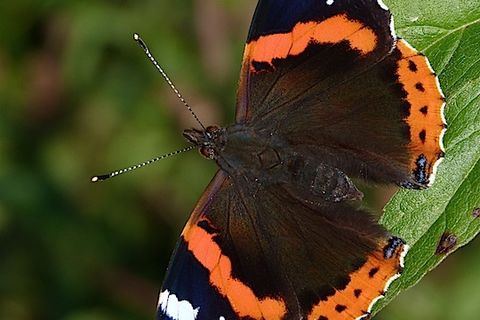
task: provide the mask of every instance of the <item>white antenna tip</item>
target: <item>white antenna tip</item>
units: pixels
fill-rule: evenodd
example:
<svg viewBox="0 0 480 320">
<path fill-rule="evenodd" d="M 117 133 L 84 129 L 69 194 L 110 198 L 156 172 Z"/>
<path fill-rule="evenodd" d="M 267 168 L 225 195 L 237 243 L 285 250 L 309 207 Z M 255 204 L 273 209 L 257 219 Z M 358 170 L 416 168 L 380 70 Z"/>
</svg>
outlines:
<svg viewBox="0 0 480 320">
<path fill-rule="evenodd" d="M 91 182 L 96 182 L 100 179 L 96 176 L 91 178 Z"/>
<path fill-rule="evenodd" d="M 133 35 L 133 39 L 136 41 L 138 41 L 140 37 L 138 33 L 134 33 Z"/>
</svg>

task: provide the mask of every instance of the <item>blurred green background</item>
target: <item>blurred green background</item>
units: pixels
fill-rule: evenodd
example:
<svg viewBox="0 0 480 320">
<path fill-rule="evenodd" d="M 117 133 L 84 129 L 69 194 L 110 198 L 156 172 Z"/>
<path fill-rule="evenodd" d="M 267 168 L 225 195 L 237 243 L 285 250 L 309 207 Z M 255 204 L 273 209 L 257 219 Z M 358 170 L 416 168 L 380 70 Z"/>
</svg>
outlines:
<svg viewBox="0 0 480 320">
<path fill-rule="evenodd" d="M 212 0 L 168 1 L 0 1 L 0 319 L 15 320 L 38 319 L 93 320 L 120 319 L 152 319 L 159 290 L 170 255 L 180 231 L 196 201 L 214 173 L 216 165 L 199 157 L 196 151 L 162 161 L 155 165 L 104 183 L 90 184 L 90 177 L 182 148 L 186 144 L 181 135 L 182 129 L 196 125 L 131 38 L 133 32 L 139 32 L 205 124 L 229 124 L 233 120 L 236 87 L 245 38 L 256 1 Z M 480 284 L 480 241 L 476 240 L 450 258 L 414 288 L 403 293 L 375 319 L 479 319 L 478 288 Z M 377 208 L 388 198 L 389 191 L 382 190 L 370 196 Z"/>
</svg>

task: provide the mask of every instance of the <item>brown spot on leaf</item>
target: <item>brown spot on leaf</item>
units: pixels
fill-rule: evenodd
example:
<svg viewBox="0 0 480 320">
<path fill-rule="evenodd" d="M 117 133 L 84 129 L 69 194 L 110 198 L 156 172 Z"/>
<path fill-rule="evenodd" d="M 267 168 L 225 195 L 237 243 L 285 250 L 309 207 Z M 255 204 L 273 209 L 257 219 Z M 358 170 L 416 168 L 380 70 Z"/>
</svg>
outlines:
<svg viewBox="0 0 480 320">
<path fill-rule="evenodd" d="M 480 216 L 480 208 L 475 208 L 472 213 L 472 214 L 474 218 L 479 218 Z"/>
<path fill-rule="evenodd" d="M 447 254 L 456 246 L 457 242 L 457 236 L 448 232 L 444 232 L 441 237 L 435 253 L 435 254 L 439 255 L 443 255 Z"/>
</svg>

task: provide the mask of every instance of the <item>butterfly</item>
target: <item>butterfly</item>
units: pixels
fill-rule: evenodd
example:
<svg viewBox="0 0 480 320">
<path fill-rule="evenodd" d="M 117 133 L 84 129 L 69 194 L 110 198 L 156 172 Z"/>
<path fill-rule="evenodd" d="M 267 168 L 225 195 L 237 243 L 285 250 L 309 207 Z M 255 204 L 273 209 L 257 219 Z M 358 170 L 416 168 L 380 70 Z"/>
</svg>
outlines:
<svg viewBox="0 0 480 320">
<path fill-rule="evenodd" d="M 376 183 L 395 184 L 408 189 L 425 189 L 433 183 L 437 167 L 444 156 L 442 140 L 446 125 L 443 113 L 445 102 L 438 80 L 426 57 L 395 35 L 392 15 L 383 2 L 378 0 L 259 0 L 246 42 L 237 97 L 235 123 L 225 127 L 211 126 L 201 130 L 186 129 L 184 135 L 205 157 L 216 162 L 219 169 L 194 209 L 182 233 L 172 257 L 160 294 L 156 319 L 184 320 L 225 319 L 368 319 L 375 301 L 383 297 L 391 282 L 400 276 L 408 246 L 401 238 L 391 235 L 357 204 L 363 195 L 351 179 L 357 178 Z"/>
</svg>

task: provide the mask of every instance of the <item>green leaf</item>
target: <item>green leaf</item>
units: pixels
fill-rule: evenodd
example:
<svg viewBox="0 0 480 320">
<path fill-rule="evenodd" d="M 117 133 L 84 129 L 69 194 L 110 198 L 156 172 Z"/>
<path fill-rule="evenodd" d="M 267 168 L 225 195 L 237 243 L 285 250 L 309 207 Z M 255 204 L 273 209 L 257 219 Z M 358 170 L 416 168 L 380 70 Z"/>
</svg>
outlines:
<svg viewBox="0 0 480 320">
<path fill-rule="evenodd" d="M 434 185 L 427 190 L 419 191 L 402 190 L 393 197 L 385 209 L 382 222 L 392 233 L 401 236 L 410 245 L 410 250 L 405 260 L 405 269 L 401 278 L 393 283 L 386 297 L 375 308 L 376 313 L 401 291 L 414 285 L 427 273 L 433 269 L 452 252 L 472 240 L 480 232 L 480 218 L 475 217 L 474 210 L 480 206 L 480 56 L 479 52 L 480 38 L 480 0 L 468 1 L 414 1 L 407 0 L 395 1 L 386 1 L 394 15 L 397 33 L 420 51 L 426 54 L 439 77 L 442 88 L 447 99 L 446 114 L 448 129 L 444 139 L 446 158 L 440 165 Z M 444 233 L 453 234 L 457 239 L 456 246 L 447 254 L 435 254 L 439 241 Z"/>
</svg>

